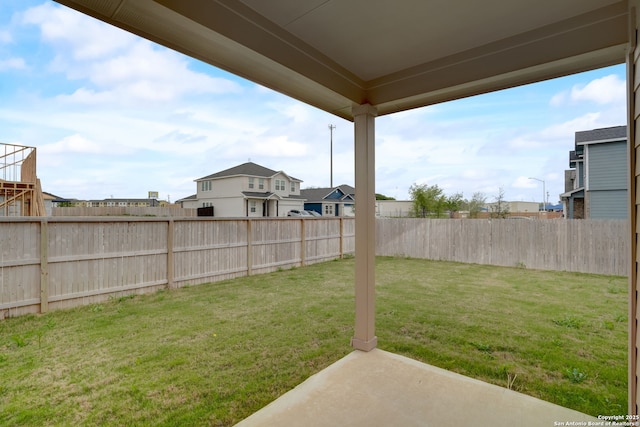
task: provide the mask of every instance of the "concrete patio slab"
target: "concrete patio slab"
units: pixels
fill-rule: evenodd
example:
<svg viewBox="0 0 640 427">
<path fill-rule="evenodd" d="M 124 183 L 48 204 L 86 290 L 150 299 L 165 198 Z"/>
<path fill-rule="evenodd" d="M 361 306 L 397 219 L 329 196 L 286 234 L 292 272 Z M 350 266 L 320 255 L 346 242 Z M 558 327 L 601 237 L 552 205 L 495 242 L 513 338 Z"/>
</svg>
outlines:
<svg viewBox="0 0 640 427">
<path fill-rule="evenodd" d="M 363 426 L 444 427 L 451 426 L 530 427 L 582 425 L 599 421 L 593 417 L 510 390 L 473 379 L 378 349 L 367 352 L 355 351 L 307 380 L 267 406 L 239 423 L 236 427 L 269 426 L 302 426 L 306 427 L 345 426 L 359 427 Z"/>
</svg>

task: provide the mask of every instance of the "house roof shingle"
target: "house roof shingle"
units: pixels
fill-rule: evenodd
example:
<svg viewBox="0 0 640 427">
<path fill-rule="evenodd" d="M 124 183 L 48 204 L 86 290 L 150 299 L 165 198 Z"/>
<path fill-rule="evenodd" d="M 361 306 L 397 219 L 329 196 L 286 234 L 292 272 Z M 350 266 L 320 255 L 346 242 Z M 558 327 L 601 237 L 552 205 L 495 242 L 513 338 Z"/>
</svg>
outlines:
<svg viewBox="0 0 640 427">
<path fill-rule="evenodd" d="M 192 195 L 176 200 L 176 203 L 183 202 L 181 201 L 193 200 L 197 200 L 197 194 L 192 194 Z"/>
<path fill-rule="evenodd" d="M 351 186 L 342 184 L 336 187 L 314 188 L 300 190 L 302 196 L 307 199 L 308 202 L 317 202 L 322 201 L 335 190 L 338 189 L 346 195 L 351 195 L 355 198 L 354 196 L 355 192 L 355 188 Z"/>
<path fill-rule="evenodd" d="M 577 144 L 586 142 L 611 140 L 620 138 L 621 139 L 627 138 L 627 126 L 616 126 L 605 128 L 595 129 L 587 131 L 579 131 L 575 133 L 575 143 Z"/>
<path fill-rule="evenodd" d="M 302 181 L 293 177 L 292 177 L 281 171 L 276 171 L 257 164 L 252 162 L 247 162 L 242 164 L 216 173 L 197 179 L 197 181 L 208 179 L 215 179 L 241 175 L 242 176 L 249 176 L 269 178 L 279 173 L 283 173 L 293 180 Z"/>
</svg>

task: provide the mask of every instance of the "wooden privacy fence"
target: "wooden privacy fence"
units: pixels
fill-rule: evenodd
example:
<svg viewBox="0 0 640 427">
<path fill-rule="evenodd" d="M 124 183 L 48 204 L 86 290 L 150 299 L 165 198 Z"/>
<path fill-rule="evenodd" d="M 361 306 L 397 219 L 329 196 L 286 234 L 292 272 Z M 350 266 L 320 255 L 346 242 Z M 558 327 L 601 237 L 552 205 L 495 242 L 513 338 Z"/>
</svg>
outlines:
<svg viewBox="0 0 640 427">
<path fill-rule="evenodd" d="M 627 276 L 629 267 L 629 226 L 626 220 L 583 220 L 469 219 L 377 219 L 376 254 L 384 256 L 400 256 L 503 266 L 514 266 L 538 269 Z"/>
<path fill-rule="evenodd" d="M 0 220 L 0 316 L 39 312 L 97 302 L 109 297 L 205 283 L 331 260 L 355 252 L 354 218 L 211 219 L 207 218 L 50 218 L 9 218 Z M 376 225 L 376 254 L 540 269 L 618 275 L 627 275 L 629 251 L 627 221 L 581 220 L 378 219 Z"/>
<path fill-rule="evenodd" d="M 277 219 L 141 218 L 49 218 L 16 218 L 0 220 L 0 315 L 17 315 L 98 302 L 108 297 L 211 282 L 335 259 L 354 251 L 354 220 L 337 218 L 298 219 L 288 218 Z"/>
</svg>

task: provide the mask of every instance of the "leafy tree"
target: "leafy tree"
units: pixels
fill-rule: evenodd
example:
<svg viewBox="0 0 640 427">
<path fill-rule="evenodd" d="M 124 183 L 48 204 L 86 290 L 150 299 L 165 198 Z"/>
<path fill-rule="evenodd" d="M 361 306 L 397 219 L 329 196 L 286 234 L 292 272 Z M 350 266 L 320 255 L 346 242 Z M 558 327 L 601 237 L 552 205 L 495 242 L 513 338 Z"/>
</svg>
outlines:
<svg viewBox="0 0 640 427">
<path fill-rule="evenodd" d="M 375 199 L 378 200 L 396 200 L 394 197 L 386 196 L 382 194 L 376 193 L 375 194 Z"/>
<path fill-rule="evenodd" d="M 456 212 L 460 211 L 464 203 L 463 194 L 461 193 L 456 193 L 446 198 L 445 205 L 446 210 L 448 210 L 451 217 L 455 211 Z"/>
<path fill-rule="evenodd" d="M 445 209 L 446 198 L 443 193 L 443 190 L 436 185 L 429 186 L 426 184 L 413 184 L 409 190 L 410 195 L 413 202 L 413 212 L 414 216 L 423 218 L 431 216 L 440 217 Z"/>
<path fill-rule="evenodd" d="M 475 192 L 472 197 L 472 198 L 468 203 L 469 218 L 477 218 L 479 213 L 486 202 L 486 197 L 484 193 L 480 192 Z"/>
<path fill-rule="evenodd" d="M 506 218 L 509 213 L 509 208 L 508 204 L 505 199 L 504 190 L 501 186 L 499 189 L 498 195 L 495 197 L 494 202 L 491 206 L 491 218 Z"/>
</svg>

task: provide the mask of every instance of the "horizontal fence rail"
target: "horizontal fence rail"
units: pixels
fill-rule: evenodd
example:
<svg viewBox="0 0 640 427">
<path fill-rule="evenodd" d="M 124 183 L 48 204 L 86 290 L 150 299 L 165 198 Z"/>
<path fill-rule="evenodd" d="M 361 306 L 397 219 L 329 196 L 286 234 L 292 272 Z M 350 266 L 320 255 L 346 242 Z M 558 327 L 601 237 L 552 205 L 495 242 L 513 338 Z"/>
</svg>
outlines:
<svg viewBox="0 0 640 427">
<path fill-rule="evenodd" d="M 205 283 L 311 264 L 338 258 L 354 251 L 354 220 L 346 218 L 215 219 L 207 218 L 158 218 L 50 217 L 46 218 L 10 218 L 0 220 L 0 317 L 39 312 L 98 302 L 111 297 Z"/>
<path fill-rule="evenodd" d="M 353 218 L 268 218 L 264 219 L 52 217 L 44 218 L 9 218 L 0 220 L 0 317 L 39 312 L 98 302 L 110 297 L 212 282 L 326 261 L 355 253 L 355 222 Z M 376 223 L 376 255 L 397 256 L 527 268 L 618 275 L 627 275 L 629 251 L 627 221 L 581 220 L 378 219 Z"/>
</svg>

